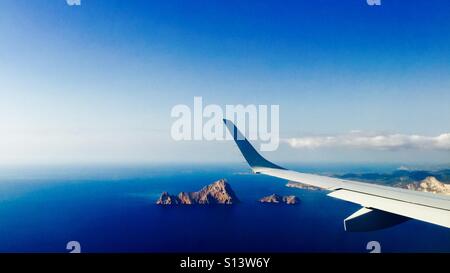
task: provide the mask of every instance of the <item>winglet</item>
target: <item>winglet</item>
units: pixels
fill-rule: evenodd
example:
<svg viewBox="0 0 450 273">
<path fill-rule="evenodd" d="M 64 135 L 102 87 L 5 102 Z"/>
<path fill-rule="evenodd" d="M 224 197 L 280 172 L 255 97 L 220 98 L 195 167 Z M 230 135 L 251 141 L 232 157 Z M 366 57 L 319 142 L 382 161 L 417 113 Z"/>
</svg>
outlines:
<svg viewBox="0 0 450 273">
<path fill-rule="evenodd" d="M 249 165 L 252 169 L 257 168 L 264 168 L 285 169 L 267 160 L 258 153 L 255 149 L 249 142 L 242 134 L 236 126 L 230 120 L 224 119 L 223 120 L 225 124 L 237 145 L 240 151 L 246 160 Z"/>
</svg>

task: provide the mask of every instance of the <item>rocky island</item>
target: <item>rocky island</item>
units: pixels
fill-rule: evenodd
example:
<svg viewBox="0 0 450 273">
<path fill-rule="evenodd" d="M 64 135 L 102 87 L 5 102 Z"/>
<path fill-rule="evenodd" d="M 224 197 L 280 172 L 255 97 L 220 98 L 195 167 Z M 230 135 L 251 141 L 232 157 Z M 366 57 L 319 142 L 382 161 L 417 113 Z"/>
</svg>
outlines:
<svg viewBox="0 0 450 273">
<path fill-rule="evenodd" d="M 204 187 L 200 190 L 196 192 L 181 192 L 177 195 L 171 195 L 167 192 L 163 192 L 160 197 L 155 204 L 162 205 L 193 205 L 198 204 L 202 205 L 211 204 L 234 204 L 239 202 L 239 200 L 229 184 L 227 182 L 224 178 Z"/>
<path fill-rule="evenodd" d="M 295 196 L 292 195 L 288 196 L 281 196 L 276 194 L 272 194 L 272 195 L 267 196 L 260 199 L 259 202 L 264 203 L 275 203 L 279 204 L 281 203 L 291 205 L 298 204 L 300 200 Z"/>
</svg>

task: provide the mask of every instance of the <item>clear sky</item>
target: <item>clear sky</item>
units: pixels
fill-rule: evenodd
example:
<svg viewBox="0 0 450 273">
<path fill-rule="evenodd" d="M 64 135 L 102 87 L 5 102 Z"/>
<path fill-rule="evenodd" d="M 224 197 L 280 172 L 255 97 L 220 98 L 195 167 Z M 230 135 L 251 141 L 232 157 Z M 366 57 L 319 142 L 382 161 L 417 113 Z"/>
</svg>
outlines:
<svg viewBox="0 0 450 273">
<path fill-rule="evenodd" d="M 382 0 L 381 7 L 368 6 L 364 0 L 338 1 L 279 1 L 207 0 L 201 1 L 81 0 L 81 6 L 68 6 L 65 0 L 2 0 L 0 8 L 0 164 L 211 162 L 223 161 L 234 162 L 242 160 L 232 142 L 174 142 L 170 136 L 171 108 L 178 103 L 192 105 L 194 96 L 202 96 L 205 103 L 224 104 L 280 104 L 280 136 L 284 139 L 310 140 L 318 145 L 310 147 L 282 143 L 277 151 L 268 154 L 273 160 L 308 162 L 450 162 L 450 150 L 447 146 L 433 143 L 450 130 L 450 1 L 416 1 Z M 362 146 L 344 144 L 354 140 L 350 132 L 355 130 L 370 138 Z M 375 135 L 394 145 L 380 148 L 371 144 Z M 412 142 L 413 135 L 421 136 L 427 144 Z M 323 146 L 323 137 L 331 137 L 334 141 Z M 399 144 L 392 136 L 397 134 L 401 136 Z"/>
</svg>

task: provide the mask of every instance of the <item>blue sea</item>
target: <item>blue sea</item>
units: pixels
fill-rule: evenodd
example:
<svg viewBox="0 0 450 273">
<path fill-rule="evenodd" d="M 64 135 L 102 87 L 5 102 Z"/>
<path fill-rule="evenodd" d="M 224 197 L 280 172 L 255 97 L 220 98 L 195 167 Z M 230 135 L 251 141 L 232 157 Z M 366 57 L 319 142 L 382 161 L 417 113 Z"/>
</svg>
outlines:
<svg viewBox="0 0 450 273">
<path fill-rule="evenodd" d="M 66 246 L 69 241 L 79 241 L 82 252 L 369 252 L 366 248 L 368 241 L 379 241 L 382 252 L 450 252 L 450 230 L 441 227 L 413 220 L 391 228 L 374 232 L 360 233 L 349 233 L 344 231 L 342 220 L 360 208 L 356 205 L 327 197 L 326 192 L 286 188 L 286 181 L 261 175 L 253 175 L 245 165 L 224 165 L 99 166 L 3 167 L 0 172 L 0 252 L 68 252 Z M 163 190 L 175 194 L 182 191 L 195 191 L 221 178 L 226 178 L 242 202 L 232 206 L 162 207 L 154 204 Z M 343 173 L 349 171 L 387 171 L 391 166 L 324 166 L 292 166 L 303 171 L 319 173 Z M 260 204 L 257 199 L 273 193 L 284 195 L 291 194 L 298 196 L 302 202 L 295 206 Z"/>
</svg>

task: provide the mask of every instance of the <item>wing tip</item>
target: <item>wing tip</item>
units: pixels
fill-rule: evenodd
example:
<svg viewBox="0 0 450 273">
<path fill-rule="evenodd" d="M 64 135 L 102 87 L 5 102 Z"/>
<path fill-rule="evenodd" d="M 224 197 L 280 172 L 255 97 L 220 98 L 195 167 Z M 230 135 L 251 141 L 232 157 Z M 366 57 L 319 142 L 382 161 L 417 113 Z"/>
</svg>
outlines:
<svg viewBox="0 0 450 273">
<path fill-rule="evenodd" d="M 241 153 L 249 165 L 252 169 L 260 167 L 264 168 L 285 169 L 265 159 L 251 144 L 239 130 L 233 122 L 229 120 L 224 118 L 223 121 L 231 134 L 233 138 Z"/>
</svg>

